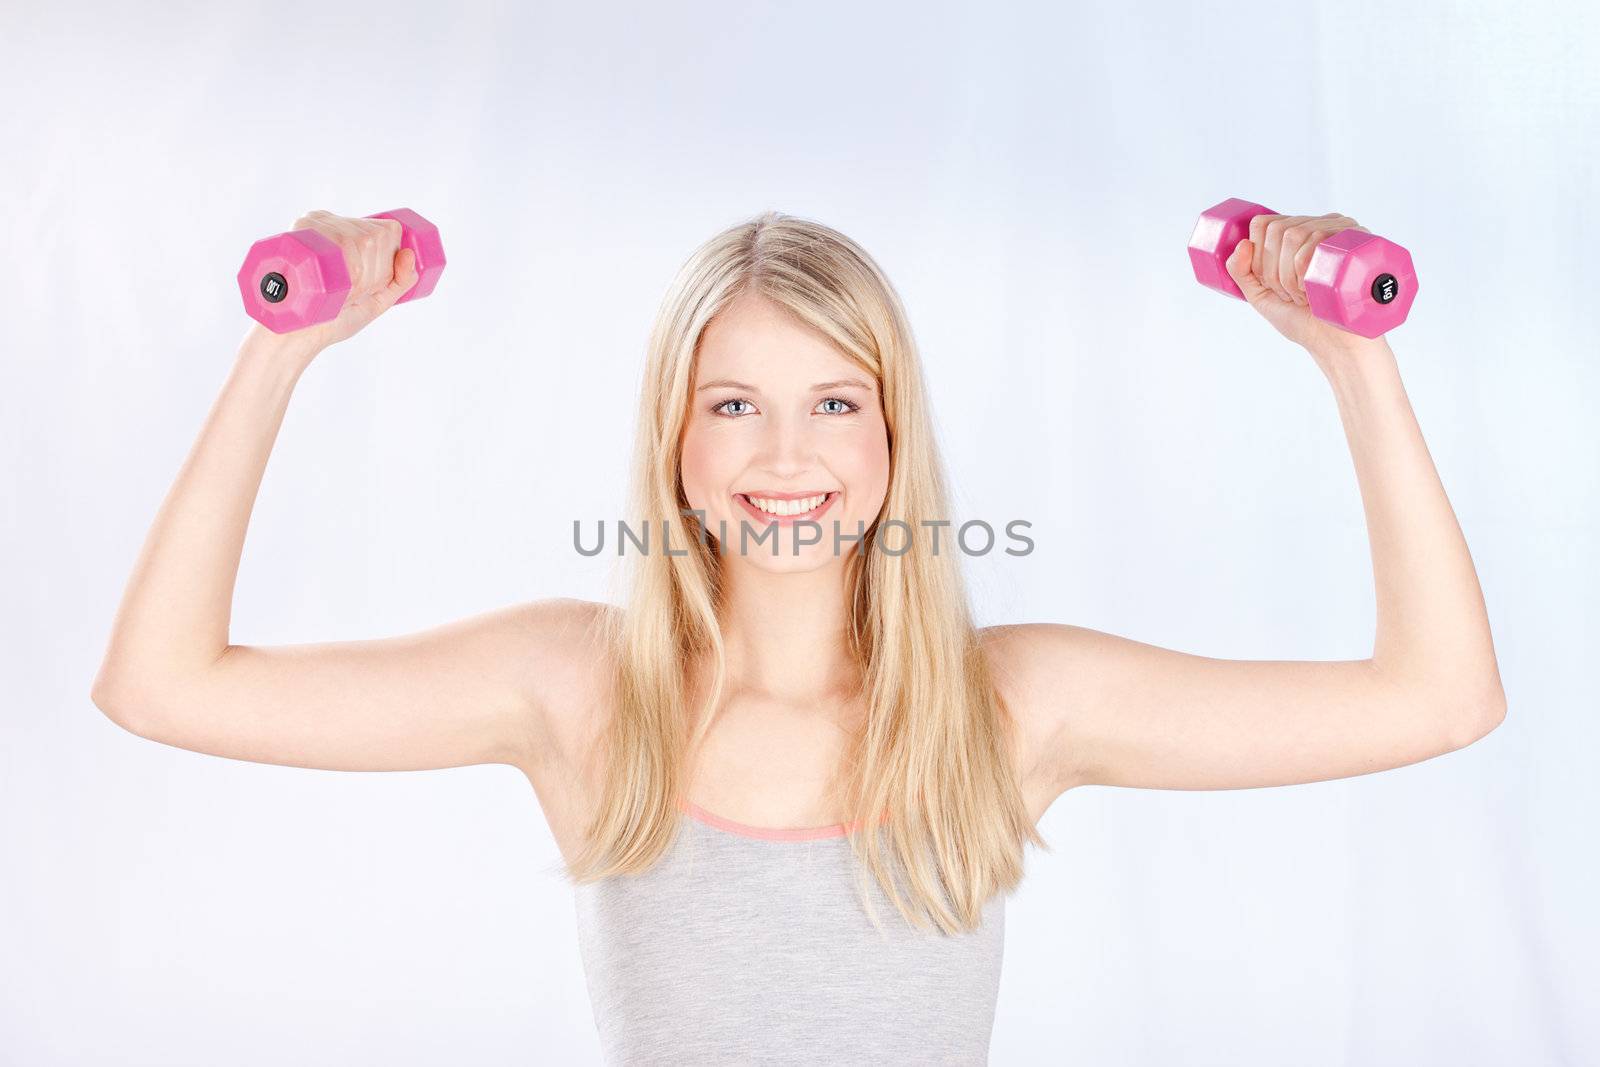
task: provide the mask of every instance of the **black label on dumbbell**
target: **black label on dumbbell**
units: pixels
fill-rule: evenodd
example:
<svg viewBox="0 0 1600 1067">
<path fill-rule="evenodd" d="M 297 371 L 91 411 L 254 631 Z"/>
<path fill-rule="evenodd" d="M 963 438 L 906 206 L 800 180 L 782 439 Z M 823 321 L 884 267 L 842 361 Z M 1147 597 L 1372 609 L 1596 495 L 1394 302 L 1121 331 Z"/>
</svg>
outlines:
<svg viewBox="0 0 1600 1067">
<path fill-rule="evenodd" d="M 275 272 L 270 272 L 262 278 L 260 284 L 260 291 L 263 298 L 270 303 L 280 302 L 288 296 L 288 288 L 286 280 L 282 274 Z"/>
<path fill-rule="evenodd" d="M 1371 294 L 1375 301 L 1385 305 L 1393 301 L 1398 296 L 1398 281 L 1392 274 L 1383 273 L 1374 280 L 1371 287 Z"/>
</svg>

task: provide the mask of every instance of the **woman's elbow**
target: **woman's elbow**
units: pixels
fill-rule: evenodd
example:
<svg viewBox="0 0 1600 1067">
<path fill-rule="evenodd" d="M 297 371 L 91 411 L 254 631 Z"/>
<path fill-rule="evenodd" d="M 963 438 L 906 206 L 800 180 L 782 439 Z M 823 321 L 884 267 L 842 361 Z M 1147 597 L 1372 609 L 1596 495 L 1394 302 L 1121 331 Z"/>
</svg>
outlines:
<svg viewBox="0 0 1600 1067">
<path fill-rule="evenodd" d="M 1492 692 L 1477 699 L 1458 703 L 1453 710 L 1451 734 L 1451 744 L 1454 749 L 1463 748 L 1479 740 L 1497 728 L 1505 719 L 1507 703 L 1503 690 L 1496 686 Z"/>
<path fill-rule="evenodd" d="M 128 732 L 142 737 L 147 735 L 145 723 L 148 700 L 122 678 L 111 674 L 103 668 L 91 685 L 90 700 L 107 718 Z"/>
</svg>

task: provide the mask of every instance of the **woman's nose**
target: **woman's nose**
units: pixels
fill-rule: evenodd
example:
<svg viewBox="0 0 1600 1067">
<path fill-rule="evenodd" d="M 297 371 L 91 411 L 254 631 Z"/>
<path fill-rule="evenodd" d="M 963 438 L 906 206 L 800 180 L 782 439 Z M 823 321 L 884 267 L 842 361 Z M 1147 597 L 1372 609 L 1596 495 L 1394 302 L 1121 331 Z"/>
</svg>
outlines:
<svg viewBox="0 0 1600 1067">
<path fill-rule="evenodd" d="M 811 437 L 809 424 L 803 420 L 781 417 L 768 420 L 762 442 L 761 459 L 764 467 L 779 475 L 798 474 L 812 466 L 815 453 L 815 444 Z"/>
</svg>

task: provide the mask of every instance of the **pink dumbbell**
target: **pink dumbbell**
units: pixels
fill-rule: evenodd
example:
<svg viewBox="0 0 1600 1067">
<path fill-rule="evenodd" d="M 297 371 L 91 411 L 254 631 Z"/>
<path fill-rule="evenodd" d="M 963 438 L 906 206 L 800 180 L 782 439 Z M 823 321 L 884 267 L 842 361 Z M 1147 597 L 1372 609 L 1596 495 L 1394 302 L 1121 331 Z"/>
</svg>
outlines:
<svg viewBox="0 0 1600 1067">
<path fill-rule="evenodd" d="M 1312 314 L 1321 320 L 1367 338 L 1375 338 L 1401 324 L 1407 317 L 1418 288 L 1410 253 L 1405 248 L 1381 237 L 1350 227 L 1322 240 L 1314 247 L 1303 281 Z M 1189 241 L 1189 253 L 1197 281 L 1211 288 L 1242 300 L 1243 295 L 1224 264 L 1240 241 L 1248 238 L 1250 220 L 1258 214 L 1279 214 L 1261 205 L 1231 198 L 1202 213 Z"/>
<path fill-rule="evenodd" d="M 250 248 L 237 277 L 247 313 L 274 333 L 286 333 L 335 318 L 344 304 L 352 283 L 343 253 L 337 244 L 311 229 L 296 229 L 257 241 Z M 438 228 L 411 209 L 397 209 L 366 217 L 398 220 L 402 226 L 401 247 L 413 250 L 418 280 L 396 304 L 427 296 L 433 291 L 446 263 Z"/>
</svg>

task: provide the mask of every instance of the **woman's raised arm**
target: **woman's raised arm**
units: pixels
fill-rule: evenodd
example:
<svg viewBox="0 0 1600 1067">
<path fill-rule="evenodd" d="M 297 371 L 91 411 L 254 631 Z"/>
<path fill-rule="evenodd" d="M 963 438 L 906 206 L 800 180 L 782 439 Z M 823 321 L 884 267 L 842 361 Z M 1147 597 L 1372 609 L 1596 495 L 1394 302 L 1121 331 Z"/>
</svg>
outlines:
<svg viewBox="0 0 1600 1067">
<path fill-rule="evenodd" d="M 1376 592 L 1376 633 L 1370 658 L 1338 661 L 1249 661 L 1196 656 L 1074 626 L 1044 623 L 992 627 L 984 635 L 995 654 L 1000 686 L 1043 749 L 1030 759 L 1051 774 L 1057 793 L 1084 784 L 1199 790 L 1285 785 L 1347 777 L 1414 763 L 1468 745 L 1500 724 L 1507 709 L 1487 614 L 1471 557 L 1405 392 L 1393 352 L 1385 340 L 1360 338 L 1314 319 L 1308 312 L 1302 273 L 1310 245 L 1353 222 L 1346 215 L 1317 218 L 1260 216 L 1227 265 L 1249 302 L 1285 336 L 1306 348 L 1332 385 L 1354 462 L 1368 529 Z"/>
<path fill-rule="evenodd" d="M 245 338 L 220 395 L 156 517 L 125 590 L 90 698 L 105 714 L 131 732 L 174 746 L 243 760 L 327 769 L 400 771 L 500 761 L 526 767 L 542 758 L 544 687 L 587 653 L 601 604 L 555 598 L 508 607 L 415 634 L 377 640 L 269 647 L 230 644 L 231 602 L 247 525 L 273 444 L 298 378 L 321 349 L 356 332 L 392 305 L 416 277 L 410 252 L 398 251 L 399 225 L 391 220 L 345 219 L 315 211 L 295 225 L 316 229 L 343 247 L 353 282 L 348 304 L 334 321 L 280 335 L 256 325 Z"/>
</svg>

